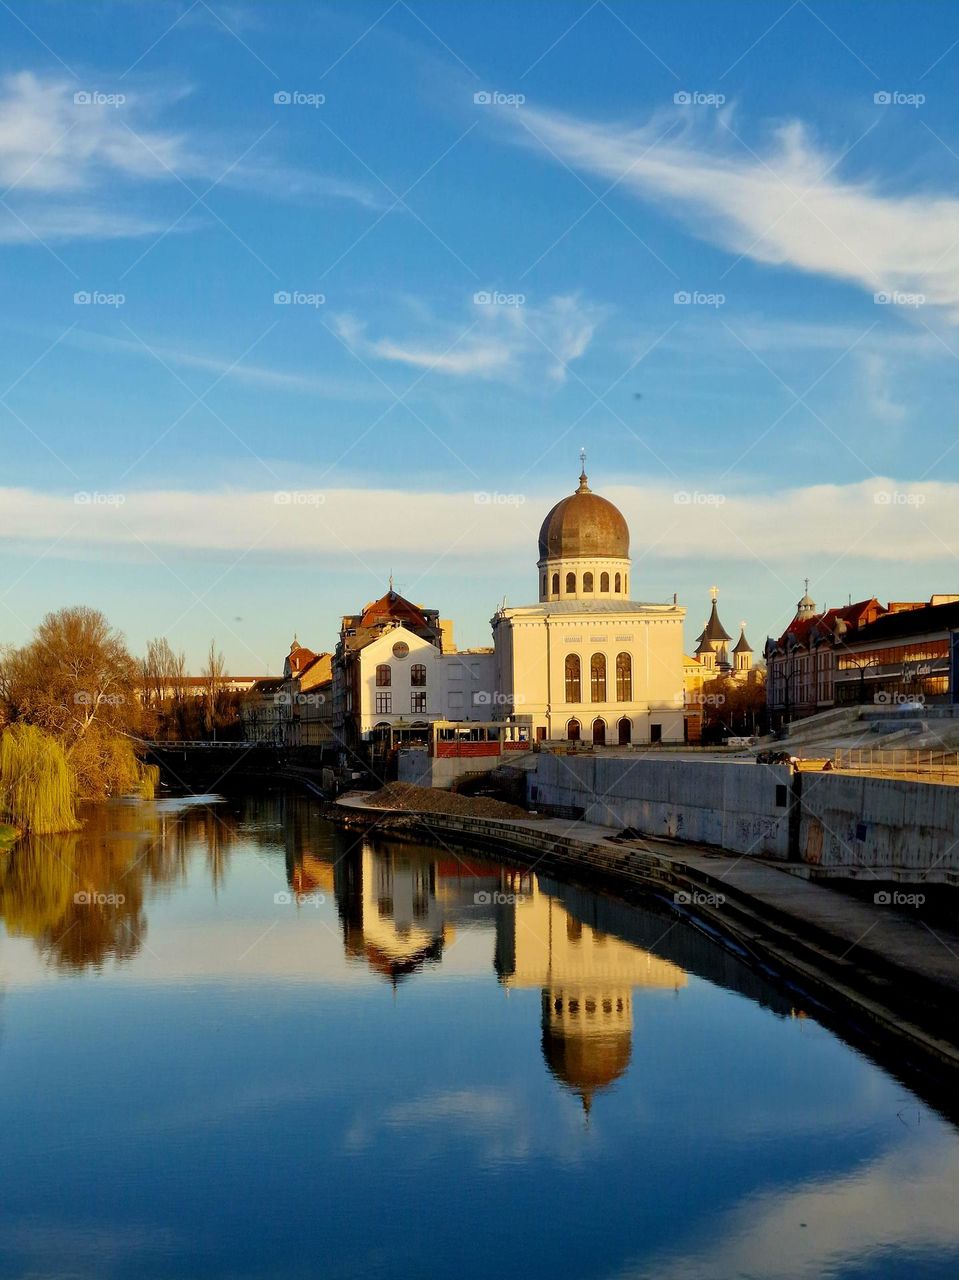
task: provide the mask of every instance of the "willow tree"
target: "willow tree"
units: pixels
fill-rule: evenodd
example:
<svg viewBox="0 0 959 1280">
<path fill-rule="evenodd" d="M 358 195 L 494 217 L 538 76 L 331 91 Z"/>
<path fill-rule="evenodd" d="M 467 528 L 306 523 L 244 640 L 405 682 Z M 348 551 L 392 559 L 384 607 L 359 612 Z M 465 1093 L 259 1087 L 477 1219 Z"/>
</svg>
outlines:
<svg viewBox="0 0 959 1280">
<path fill-rule="evenodd" d="M 122 635 L 112 627 L 101 612 L 85 607 L 70 607 L 45 616 L 29 644 L 5 656 L 0 686 L 9 720 L 35 726 L 55 737 L 65 751 L 81 797 L 95 799 L 139 789 L 144 782 L 149 787 L 153 774 L 138 761 L 131 736 L 138 733 L 142 721 L 137 665 L 127 649 Z"/>
<path fill-rule="evenodd" d="M 0 738 L 0 816 L 23 830 L 45 835 L 78 828 L 74 805 L 76 785 L 73 771 L 62 744 L 55 738 L 33 725 L 18 723 L 4 729 Z"/>
</svg>

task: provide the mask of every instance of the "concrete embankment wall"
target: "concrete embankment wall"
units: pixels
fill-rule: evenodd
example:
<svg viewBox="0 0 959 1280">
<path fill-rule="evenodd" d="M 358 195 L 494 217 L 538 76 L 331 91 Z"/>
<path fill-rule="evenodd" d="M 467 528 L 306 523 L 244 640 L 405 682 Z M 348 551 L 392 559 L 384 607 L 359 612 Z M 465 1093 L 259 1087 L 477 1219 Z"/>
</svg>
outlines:
<svg viewBox="0 0 959 1280">
<path fill-rule="evenodd" d="M 825 869 L 886 868 L 923 872 L 934 871 L 936 879 L 955 880 L 959 867 L 959 787 L 955 786 L 832 773 L 802 775 L 802 796 L 798 854 L 804 863 Z"/>
<path fill-rule="evenodd" d="M 530 806 L 582 811 L 585 821 L 616 828 L 630 827 L 647 835 L 673 838 L 718 846 L 733 852 L 787 860 L 790 849 L 790 815 L 794 802 L 790 769 L 785 766 L 761 767 L 719 762 L 593 756 L 556 756 L 543 753 L 528 781 Z"/>
<path fill-rule="evenodd" d="M 563 757 L 543 754 L 528 779 L 530 806 L 579 813 L 589 822 L 613 828 L 630 827 L 651 837 L 662 836 L 721 847 L 729 852 L 794 861 L 828 873 L 889 870 L 891 879 L 928 871 L 935 880 L 959 880 L 959 787 L 835 773 L 804 773 L 794 777 L 788 767 L 682 760 L 590 756 Z"/>
</svg>

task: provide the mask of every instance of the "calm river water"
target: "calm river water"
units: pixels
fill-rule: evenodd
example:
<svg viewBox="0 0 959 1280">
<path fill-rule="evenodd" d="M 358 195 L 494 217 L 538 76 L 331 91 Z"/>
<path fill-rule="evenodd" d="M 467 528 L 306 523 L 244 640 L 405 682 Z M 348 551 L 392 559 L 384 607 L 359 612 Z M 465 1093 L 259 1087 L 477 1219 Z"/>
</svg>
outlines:
<svg viewBox="0 0 959 1280">
<path fill-rule="evenodd" d="M 815 1020 L 815 1014 L 655 905 L 633 906 L 449 849 L 360 839 L 331 829 L 308 799 L 278 791 L 242 801 L 203 799 L 111 804 L 94 812 L 82 834 L 25 845 L 0 862 L 0 1126 L 3 1176 L 0 1203 L 0 1275 L 24 1277 L 306 1277 L 408 1280 L 473 1277 L 707 1280 L 959 1276 L 959 1137 L 949 1122 Z"/>
</svg>

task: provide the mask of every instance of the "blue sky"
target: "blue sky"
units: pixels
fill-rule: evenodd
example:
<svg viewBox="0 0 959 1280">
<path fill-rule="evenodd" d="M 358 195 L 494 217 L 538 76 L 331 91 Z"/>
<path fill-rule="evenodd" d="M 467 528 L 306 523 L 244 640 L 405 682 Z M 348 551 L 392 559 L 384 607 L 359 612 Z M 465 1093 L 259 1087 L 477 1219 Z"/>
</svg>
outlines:
<svg viewBox="0 0 959 1280">
<path fill-rule="evenodd" d="M 956 392 L 959 385 L 959 143 L 953 89 L 959 56 L 959 10 L 938 4 L 845 4 L 546 3 L 372 4 L 11 3 L 0 7 L 0 245 L 5 279 L 0 350 L 0 640 L 20 643 L 47 609 L 78 601 L 102 607 L 137 651 L 162 632 L 197 665 L 214 635 L 234 672 L 277 670 L 294 631 L 313 648 L 332 648 L 339 617 L 381 593 L 391 570 L 400 589 L 455 619 L 460 643 L 485 644 L 494 607 L 535 598 L 536 529 L 549 506 L 574 486 L 583 445 L 593 486 L 620 504 L 631 524 L 634 596 L 686 603 L 692 639 L 717 583 L 727 628 L 746 618 L 753 645 L 786 626 L 807 574 L 820 604 L 956 591 Z"/>
</svg>

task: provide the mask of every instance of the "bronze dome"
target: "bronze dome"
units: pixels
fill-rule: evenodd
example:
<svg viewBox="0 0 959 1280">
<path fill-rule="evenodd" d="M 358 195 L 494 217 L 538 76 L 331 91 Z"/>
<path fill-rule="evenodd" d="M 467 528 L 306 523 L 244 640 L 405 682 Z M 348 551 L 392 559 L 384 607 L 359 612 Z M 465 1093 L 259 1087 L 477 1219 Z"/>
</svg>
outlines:
<svg viewBox="0 0 959 1280">
<path fill-rule="evenodd" d="M 606 559 L 627 559 L 629 554 L 629 530 L 623 514 L 610 502 L 589 490 L 586 474 L 582 473 L 578 490 L 556 504 L 546 516 L 539 533 L 539 559 L 601 558 Z"/>
</svg>

